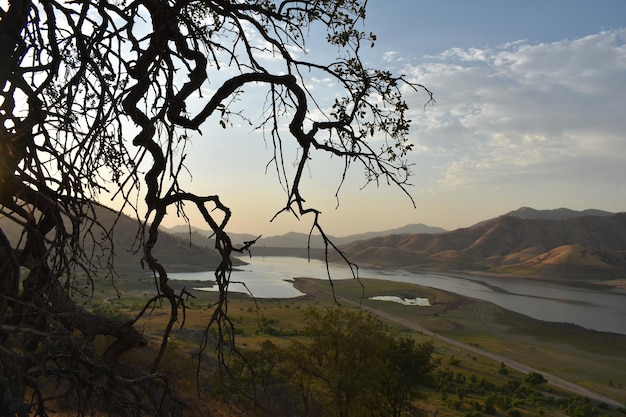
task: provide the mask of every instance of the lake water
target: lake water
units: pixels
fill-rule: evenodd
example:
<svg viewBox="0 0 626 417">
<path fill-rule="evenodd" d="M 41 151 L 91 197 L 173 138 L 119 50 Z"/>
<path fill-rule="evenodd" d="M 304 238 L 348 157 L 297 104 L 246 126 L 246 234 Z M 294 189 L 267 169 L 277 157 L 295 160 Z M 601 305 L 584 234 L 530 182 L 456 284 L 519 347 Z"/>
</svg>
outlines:
<svg viewBox="0 0 626 417">
<path fill-rule="evenodd" d="M 589 329 L 626 334 L 626 290 L 614 289 L 608 287 L 571 285 L 565 283 L 523 279 L 449 275 L 436 273 L 420 273 L 401 270 L 384 270 L 360 269 L 359 273 L 360 277 L 412 283 L 444 290 L 471 297 L 488 301 L 513 311 L 544 321 L 572 323 Z M 258 298 L 291 298 L 303 295 L 287 281 L 295 277 L 305 277 L 327 279 L 326 265 L 323 261 L 291 257 L 253 257 L 244 259 L 249 264 L 232 273 L 230 291 L 251 293 Z M 171 279 L 214 281 L 214 276 L 212 272 L 180 273 L 171 274 Z M 353 278 L 346 265 L 330 265 L 331 277 L 335 280 Z M 247 289 L 235 282 L 245 282 Z"/>
</svg>

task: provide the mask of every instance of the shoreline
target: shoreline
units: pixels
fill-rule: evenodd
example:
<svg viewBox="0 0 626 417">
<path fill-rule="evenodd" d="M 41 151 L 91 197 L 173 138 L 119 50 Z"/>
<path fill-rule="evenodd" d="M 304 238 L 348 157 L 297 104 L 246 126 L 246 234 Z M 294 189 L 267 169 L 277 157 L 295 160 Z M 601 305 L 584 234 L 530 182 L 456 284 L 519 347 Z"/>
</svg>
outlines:
<svg viewBox="0 0 626 417">
<path fill-rule="evenodd" d="M 602 278 L 597 279 L 583 278 L 569 278 L 565 276 L 560 277 L 556 277 L 545 275 L 528 275 L 508 273 L 458 269 L 447 269 L 420 267 L 393 267 L 379 266 L 372 264 L 359 264 L 359 268 L 365 268 L 380 271 L 396 270 L 405 271 L 413 273 L 423 273 L 441 275 L 459 278 L 468 279 L 479 277 L 506 279 L 512 279 L 551 282 L 573 286 L 590 286 L 596 289 L 607 288 L 626 290 L 626 277 L 610 279 Z M 339 263 L 331 262 L 331 264 L 341 264 Z"/>
</svg>

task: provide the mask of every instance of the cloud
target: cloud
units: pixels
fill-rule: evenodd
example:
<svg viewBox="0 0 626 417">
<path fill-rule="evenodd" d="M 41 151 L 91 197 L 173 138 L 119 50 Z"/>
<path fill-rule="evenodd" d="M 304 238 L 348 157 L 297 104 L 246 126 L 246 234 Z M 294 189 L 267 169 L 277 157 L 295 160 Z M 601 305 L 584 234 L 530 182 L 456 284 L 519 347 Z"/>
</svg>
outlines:
<svg viewBox="0 0 626 417">
<path fill-rule="evenodd" d="M 609 185 L 621 182 L 626 173 L 626 145 L 624 141 L 626 96 L 626 28 L 594 34 L 577 39 L 535 44 L 521 41 L 483 49 L 450 49 L 421 63 L 404 67 L 403 72 L 435 93 L 436 105 L 423 110 L 422 95 L 412 98 L 414 133 L 411 139 L 419 153 L 429 155 L 438 189 L 449 191 L 463 188 L 470 189 L 487 185 L 532 183 L 540 177 L 547 181 L 597 181 Z"/>
<path fill-rule="evenodd" d="M 383 54 L 382 58 L 383 62 L 388 62 L 386 63 L 395 62 L 399 62 L 404 61 L 402 54 L 398 51 L 388 51 Z"/>
</svg>

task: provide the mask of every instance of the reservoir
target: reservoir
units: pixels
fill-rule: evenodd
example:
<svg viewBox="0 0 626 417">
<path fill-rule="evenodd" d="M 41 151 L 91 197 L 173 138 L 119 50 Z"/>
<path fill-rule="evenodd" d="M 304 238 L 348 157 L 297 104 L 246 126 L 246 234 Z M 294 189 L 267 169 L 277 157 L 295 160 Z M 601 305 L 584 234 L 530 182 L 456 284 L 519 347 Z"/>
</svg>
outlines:
<svg viewBox="0 0 626 417">
<path fill-rule="evenodd" d="M 626 290 L 600 286 L 570 284 L 563 281 L 543 281 L 531 279 L 505 278 L 470 275 L 422 272 L 414 272 L 402 270 L 360 268 L 359 277 L 412 283 L 439 289 L 482 300 L 489 301 L 506 309 L 545 321 L 570 323 L 594 330 L 626 334 Z M 232 273 L 230 291 L 250 293 L 258 298 L 291 298 L 303 295 L 287 281 L 297 277 L 328 279 L 326 265 L 323 261 L 292 257 L 254 257 L 241 259 L 248 263 Z M 210 281 L 214 281 L 213 271 L 188 273 L 171 273 L 171 279 Z M 333 280 L 353 279 L 349 269 L 345 264 L 332 264 L 329 269 Z"/>
</svg>

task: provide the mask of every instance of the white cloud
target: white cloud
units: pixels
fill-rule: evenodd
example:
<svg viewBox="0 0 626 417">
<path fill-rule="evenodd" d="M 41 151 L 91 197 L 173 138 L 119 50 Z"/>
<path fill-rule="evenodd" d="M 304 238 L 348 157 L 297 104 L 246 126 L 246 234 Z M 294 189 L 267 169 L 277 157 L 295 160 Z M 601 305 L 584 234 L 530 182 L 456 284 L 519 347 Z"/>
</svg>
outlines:
<svg viewBox="0 0 626 417">
<path fill-rule="evenodd" d="M 532 44 L 522 41 L 485 49 L 451 49 L 418 65 L 409 66 L 404 69 L 415 81 L 425 85 L 435 93 L 436 105 L 422 110 L 422 96 L 414 98 L 412 119 L 415 123 L 413 140 L 419 153 L 428 154 L 439 177 L 436 181 L 440 190 L 470 189 L 486 185 L 492 186 L 531 183 L 540 177 L 547 181 L 597 181 L 615 185 L 626 175 L 626 118 L 624 114 L 626 103 L 626 29 L 603 32 L 582 38 L 551 43 Z"/>
<path fill-rule="evenodd" d="M 462 61 L 473 62 L 485 62 L 490 59 L 491 51 L 487 49 L 485 50 L 474 48 L 465 49 L 459 48 L 452 48 L 442 53 L 440 57 L 447 59 L 452 59 L 457 58 Z"/>
<path fill-rule="evenodd" d="M 396 51 L 388 51 L 383 54 L 382 58 L 383 62 L 391 63 L 396 62 L 400 62 L 404 60 L 402 55 L 400 52 Z"/>
</svg>

